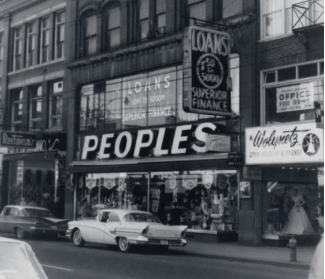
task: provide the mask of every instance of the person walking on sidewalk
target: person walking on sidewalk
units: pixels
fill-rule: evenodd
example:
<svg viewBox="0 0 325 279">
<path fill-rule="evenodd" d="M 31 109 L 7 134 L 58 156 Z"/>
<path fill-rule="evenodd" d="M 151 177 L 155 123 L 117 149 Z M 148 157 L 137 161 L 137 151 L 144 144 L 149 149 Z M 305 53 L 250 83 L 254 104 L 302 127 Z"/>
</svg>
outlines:
<svg viewBox="0 0 325 279">
<path fill-rule="evenodd" d="M 322 232 L 321 238 L 317 246 L 313 256 L 312 259 L 309 271 L 308 279 L 323 279 L 324 277 L 324 235 Z M 324 229 L 324 205 L 322 204 L 318 206 L 319 214 L 318 221 L 320 229 Z"/>
</svg>

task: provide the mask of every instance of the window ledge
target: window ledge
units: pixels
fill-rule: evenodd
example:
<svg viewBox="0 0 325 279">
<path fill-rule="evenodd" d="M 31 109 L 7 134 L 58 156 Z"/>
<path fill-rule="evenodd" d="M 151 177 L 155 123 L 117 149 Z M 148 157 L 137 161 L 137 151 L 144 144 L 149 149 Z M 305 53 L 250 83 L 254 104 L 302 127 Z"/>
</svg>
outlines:
<svg viewBox="0 0 325 279">
<path fill-rule="evenodd" d="M 44 63 L 38 64 L 34 66 L 27 67 L 19 70 L 15 70 L 13 71 L 8 73 L 8 76 L 14 75 L 20 73 L 42 67 L 65 61 L 65 58 L 60 58 L 62 59 L 52 60 L 51 61 Z"/>
<path fill-rule="evenodd" d="M 258 39 L 258 43 L 262 43 L 276 40 L 286 38 L 291 36 L 295 36 L 294 35 L 293 33 L 289 33 L 285 34 L 277 35 L 275 36 L 266 38 L 259 40 Z"/>
</svg>

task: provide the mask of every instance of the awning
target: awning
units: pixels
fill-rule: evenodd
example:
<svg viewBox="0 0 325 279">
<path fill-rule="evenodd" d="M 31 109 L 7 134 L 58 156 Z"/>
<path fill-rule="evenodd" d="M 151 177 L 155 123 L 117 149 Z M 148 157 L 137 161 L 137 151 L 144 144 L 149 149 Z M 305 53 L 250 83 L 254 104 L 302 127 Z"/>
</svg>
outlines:
<svg viewBox="0 0 325 279">
<path fill-rule="evenodd" d="M 170 156 L 154 157 L 142 158 L 122 159 L 100 160 L 92 160 L 74 161 L 69 166 L 69 172 L 90 172 L 94 173 L 105 172 L 136 172 L 163 171 L 186 170 L 204 169 L 213 168 L 224 168 L 231 169 L 235 168 L 227 166 L 228 153 L 221 153 L 217 154 L 190 155 L 176 156 Z"/>
</svg>

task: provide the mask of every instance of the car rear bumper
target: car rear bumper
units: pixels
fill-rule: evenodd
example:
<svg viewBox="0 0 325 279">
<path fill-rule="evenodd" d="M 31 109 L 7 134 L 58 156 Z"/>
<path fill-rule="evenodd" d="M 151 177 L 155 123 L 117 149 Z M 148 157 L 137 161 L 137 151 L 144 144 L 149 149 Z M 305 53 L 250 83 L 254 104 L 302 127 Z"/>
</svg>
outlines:
<svg viewBox="0 0 325 279">
<path fill-rule="evenodd" d="M 156 239 L 148 238 L 143 236 L 139 236 L 138 238 L 132 239 L 129 238 L 128 240 L 130 244 L 140 245 L 165 246 L 179 246 L 183 247 L 187 245 L 187 241 L 184 239 Z"/>
<path fill-rule="evenodd" d="M 30 232 L 31 234 L 40 235 L 65 235 L 66 231 L 65 229 L 51 228 L 45 228 L 33 226 L 30 228 Z"/>
</svg>

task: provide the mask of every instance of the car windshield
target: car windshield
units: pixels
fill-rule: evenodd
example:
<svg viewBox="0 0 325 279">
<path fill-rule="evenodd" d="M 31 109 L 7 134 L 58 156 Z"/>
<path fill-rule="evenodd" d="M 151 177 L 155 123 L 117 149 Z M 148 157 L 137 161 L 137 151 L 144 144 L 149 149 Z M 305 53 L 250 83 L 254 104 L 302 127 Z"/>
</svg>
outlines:
<svg viewBox="0 0 325 279">
<path fill-rule="evenodd" d="M 144 222 L 157 223 L 161 223 L 159 219 L 155 215 L 151 214 L 139 213 L 132 213 L 125 215 L 122 219 L 123 221 L 128 222 Z"/>
<path fill-rule="evenodd" d="M 35 209 L 26 208 L 21 211 L 21 216 L 24 217 L 53 217 L 52 213 L 51 212 L 47 210 Z"/>
<path fill-rule="evenodd" d="M 0 243 L 0 278 L 13 278 L 36 279 L 48 279 L 44 272 L 30 247 L 23 243 Z"/>
</svg>

